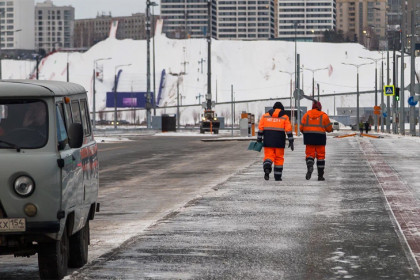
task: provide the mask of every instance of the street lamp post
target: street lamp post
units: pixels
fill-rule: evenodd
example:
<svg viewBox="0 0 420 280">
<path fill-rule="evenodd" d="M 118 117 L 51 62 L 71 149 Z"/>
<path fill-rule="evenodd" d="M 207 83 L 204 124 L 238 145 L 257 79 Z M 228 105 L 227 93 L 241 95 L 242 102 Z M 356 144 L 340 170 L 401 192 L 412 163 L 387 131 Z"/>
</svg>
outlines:
<svg viewBox="0 0 420 280">
<path fill-rule="evenodd" d="M 128 66 L 132 65 L 130 64 L 122 64 L 124 65 L 119 65 L 115 66 L 114 79 L 114 129 L 117 129 L 117 69 L 121 67 Z"/>
<path fill-rule="evenodd" d="M 292 72 L 291 72 L 279 70 L 279 72 L 287 74 L 291 75 L 290 76 L 290 102 L 291 116 L 291 120 L 292 128 L 294 128 L 294 116 L 292 102 L 292 97 L 293 85 L 292 87 L 293 81 L 293 75 L 296 73 Z"/>
<path fill-rule="evenodd" d="M 348 65 L 356 67 L 357 71 L 357 126 L 358 126 L 360 122 L 359 117 L 359 68 L 364 65 L 373 64 L 371 63 L 356 64 L 348 63 L 343 63 L 341 64 Z"/>
<path fill-rule="evenodd" d="M 93 121 L 93 128 L 95 131 L 96 127 L 96 74 L 97 62 L 100 61 L 105 60 L 109 60 L 112 58 L 100 58 L 94 60 L 93 77 L 93 113 L 92 117 Z"/>
<path fill-rule="evenodd" d="M 383 58 L 374 59 L 374 58 L 367 57 L 363 57 L 359 56 L 359 58 L 366 59 L 373 61 L 375 64 L 375 106 L 379 105 L 378 104 L 378 93 L 377 72 L 377 62 L 383 59 Z M 378 132 L 378 121 L 379 123 L 378 115 L 375 115 L 375 132 Z"/>
<path fill-rule="evenodd" d="M 151 0 L 147 0 L 146 3 L 146 26 L 147 48 L 147 72 L 146 76 L 147 82 L 146 105 L 147 115 L 147 128 L 150 129 L 151 127 L 151 110 L 152 106 L 151 101 L 151 84 L 150 77 L 151 79 L 150 62 L 150 36 L 151 38 L 150 30 L 150 7 L 152 6 L 156 6 L 158 5 L 154 2 L 149 1 Z"/>
<path fill-rule="evenodd" d="M 312 96 L 314 99 L 314 92 L 315 94 L 314 87 L 315 83 L 314 78 L 314 73 L 317 71 L 323 70 L 327 70 L 329 68 L 327 67 L 323 68 L 313 69 L 305 68 L 302 69 L 306 70 L 311 71 L 313 75 L 312 78 Z M 318 101 L 320 100 L 319 91 L 318 92 Z"/>
<path fill-rule="evenodd" d="M 177 121 L 177 130 L 179 130 L 180 126 L 180 107 L 179 109 L 180 104 L 180 100 L 179 85 L 179 78 L 184 75 L 185 75 L 185 72 L 181 72 L 177 73 L 169 73 L 170 75 L 178 77 L 177 78 L 177 117 L 176 115 Z"/>
</svg>

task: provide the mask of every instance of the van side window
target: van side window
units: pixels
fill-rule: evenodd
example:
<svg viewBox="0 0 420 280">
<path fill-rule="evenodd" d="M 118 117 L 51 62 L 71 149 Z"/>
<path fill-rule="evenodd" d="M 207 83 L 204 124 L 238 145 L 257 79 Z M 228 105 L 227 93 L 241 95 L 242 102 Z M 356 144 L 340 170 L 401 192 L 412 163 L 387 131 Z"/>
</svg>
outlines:
<svg viewBox="0 0 420 280">
<path fill-rule="evenodd" d="M 78 123 L 82 124 L 79 103 L 78 101 L 73 101 L 71 104 L 71 109 L 72 113 L 73 123 Z"/>
<path fill-rule="evenodd" d="M 82 118 L 84 133 L 85 137 L 86 136 L 91 134 L 90 124 L 89 117 L 89 111 L 86 100 L 81 100 L 80 102 L 81 108 Z"/>
<path fill-rule="evenodd" d="M 71 111 L 70 104 L 67 103 L 66 102 L 64 110 L 65 109 L 64 113 L 66 125 L 68 127 L 70 127 L 70 125 L 72 122 L 72 115 Z"/>
<path fill-rule="evenodd" d="M 62 103 L 56 105 L 56 109 L 57 125 L 57 138 L 59 143 L 67 140 L 68 136 L 67 133 L 66 128 L 63 117 L 63 105 Z"/>
</svg>

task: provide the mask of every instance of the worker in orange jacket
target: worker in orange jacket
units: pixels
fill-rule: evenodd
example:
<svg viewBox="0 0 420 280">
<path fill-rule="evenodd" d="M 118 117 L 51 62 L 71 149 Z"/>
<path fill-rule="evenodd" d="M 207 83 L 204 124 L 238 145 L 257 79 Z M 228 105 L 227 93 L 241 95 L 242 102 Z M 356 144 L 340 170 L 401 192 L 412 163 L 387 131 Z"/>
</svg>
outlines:
<svg viewBox="0 0 420 280">
<path fill-rule="evenodd" d="M 272 170 L 272 165 L 274 162 L 274 175 L 275 181 L 282 181 L 282 175 L 284 159 L 284 152 L 286 137 L 286 133 L 289 141 L 289 147 L 293 151 L 294 149 L 292 129 L 290 121 L 284 110 L 284 107 L 281 102 L 276 102 L 271 110 L 270 110 L 261 117 L 259 124 L 259 128 L 257 142 L 263 142 L 264 146 L 264 158 L 263 162 L 264 178 L 265 180 L 269 180 L 269 175 Z"/>
<path fill-rule="evenodd" d="M 306 146 L 306 159 L 307 169 L 306 178 L 308 181 L 311 177 L 313 170 L 315 158 L 317 159 L 318 181 L 324 181 L 325 159 L 326 132 L 333 132 L 332 124 L 327 114 L 322 111 L 322 106 L 320 102 L 314 100 L 312 110 L 310 110 L 303 116 L 301 121 L 300 130 L 303 134 L 304 143 Z"/>
</svg>

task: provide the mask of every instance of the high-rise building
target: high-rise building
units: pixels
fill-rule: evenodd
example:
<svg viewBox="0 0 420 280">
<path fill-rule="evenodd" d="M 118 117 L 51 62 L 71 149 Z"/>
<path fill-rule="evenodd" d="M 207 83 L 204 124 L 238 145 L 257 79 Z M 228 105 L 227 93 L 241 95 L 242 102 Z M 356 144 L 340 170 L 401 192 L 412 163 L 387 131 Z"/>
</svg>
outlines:
<svg viewBox="0 0 420 280">
<path fill-rule="evenodd" d="M 46 0 L 45 2 L 36 4 L 35 9 L 35 45 L 37 49 L 43 49 L 50 53 L 53 49 L 66 48 L 73 48 L 73 42 L 72 38 L 74 26 L 75 11 L 72 6 L 55 6 L 51 0 Z"/>
<path fill-rule="evenodd" d="M 119 17 L 113 17 L 110 15 L 99 15 L 95 18 L 89 19 L 81 19 L 75 21 L 74 36 L 74 47 L 77 48 L 87 49 L 100 41 L 108 38 L 111 25 L 114 21 L 118 21 L 118 26 L 116 36 L 117 39 L 133 39 L 138 40 L 146 38 L 146 31 L 145 26 L 146 16 L 142 13 L 136 13 L 131 16 Z M 158 17 L 154 17 L 155 21 Z"/>
<path fill-rule="evenodd" d="M 161 0 L 160 10 L 161 18 L 164 20 L 163 31 L 169 38 L 175 38 L 179 39 L 184 38 L 198 38 L 206 36 L 208 25 L 208 0 Z"/>
<path fill-rule="evenodd" d="M 233 0 L 229 1 L 215 0 L 212 7 L 212 33 L 214 38 L 221 39 L 270 39 L 275 37 L 275 24 L 274 20 L 275 16 L 274 5 L 274 0 Z"/>
<path fill-rule="evenodd" d="M 278 0 L 277 13 L 278 13 L 277 17 L 278 31 L 277 37 L 280 39 L 289 40 L 313 41 L 313 39 L 320 36 L 323 31 L 328 30 L 334 30 L 336 27 L 336 0 Z"/>
<path fill-rule="evenodd" d="M 1 48 L 2 51 L 13 50 L 34 50 L 34 0 L 0 0 L 0 26 L 1 30 L 0 34 Z"/>
<path fill-rule="evenodd" d="M 387 0 L 337 0 L 337 30 L 341 30 L 344 36 L 349 40 L 358 42 L 370 49 L 379 47 L 379 41 L 385 39 L 387 27 L 386 12 Z"/>
<path fill-rule="evenodd" d="M 275 18 L 274 4 L 275 0 L 211 0 L 212 36 L 218 39 L 266 39 L 273 38 L 275 29 L 274 16 Z M 194 38 L 205 37 L 208 29 L 208 0 L 161 0 L 161 15 L 164 20 L 164 26 L 163 31 L 169 38 Z"/>
</svg>

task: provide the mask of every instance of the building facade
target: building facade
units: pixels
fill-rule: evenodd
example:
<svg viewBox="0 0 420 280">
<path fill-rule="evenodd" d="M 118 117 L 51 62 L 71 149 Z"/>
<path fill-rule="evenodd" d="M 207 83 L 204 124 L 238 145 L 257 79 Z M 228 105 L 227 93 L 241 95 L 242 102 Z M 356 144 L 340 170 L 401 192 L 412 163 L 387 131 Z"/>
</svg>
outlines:
<svg viewBox="0 0 420 280">
<path fill-rule="evenodd" d="M 274 0 L 222 0 L 213 1 L 212 12 L 212 33 L 214 38 L 219 39 L 248 39 L 253 40 L 257 39 L 261 40 L 274 38 L 275 34 L 275 21 Z"/>
<path fill-rule="evenodd" d="M 83 19 L 75 21 L 74 36 L 74 47 L 76 48 L 87 49 L 99 42 L 109 37 L 109 34 L 111 25 L 114 21 L 118 21 L 118 26 L 116 36 L 117 39 L 136 39 L 134 40 L 146 39 L 146 30 L 145 26 L 146 18 L 145 14 L 141 13 L 136 13 L 131 16 L 121 17 L 113 17 L 110 15 L 99 15 L 93 19 Z M 156 22 L 157 17 L 155 17 Z"/>
<path fill-rule="evenodd" d="M 161 0 L 160 10 L 161 18 L 164 20 L 163 31 L 169 38 L 181 39 L 188 38 L 201 38 L 206 36 L 208 25 L 208 0 Z M 212 5 L 214 5 L 214 1 L 212 1 Z"/>
<path fill-rule="evenodd" d="M 34 50 L 34 0 L 0 0 L 0 34 L 1 50 L 5 51 L 10 50 Z"/>
<path fill-rule="evenodd" d="M 336 0 L 278 0 L 277 13 L 278 13 L 277 18 L 278 29 L 277 38 L 285 40 L 313 41 L 315 38 L 320 36 L 323 31 L 328 30 L 334 30 L 336 27 Z"/>
<path fill-rule="evenodd" d="M 71 6 L 55 6 L 51 0 L 46 0 L 44 3 L 38 3 L 35 7 L 35 47 L 38 49 L 43 49 L 48 52 L 49 52 L 55 49 L 66 48 L 73 48 L 73 42 L 72 38 L 74 27 L 75 9 Z"/>
<path fill-rule="evenodd" d="M 212 0 L 210 9 L 212 21 L 211 32 L 213 38 L 220 39 L 269 39 L 275 37 L 275 13 L 274 6 L 275 0 Z M 163 31 L 169 38 L 201 38 L 206 36 L 208 25 L 208 12 L 209 8 L 207 0 L 161 0 L 161 15 L 164 20 L 164 26 Z"/>
<path fill-rule="evenodd" d="M 387 4 L 386 0 L 337 0 L 337 30 L 341 30 L 343 34 L 348 40 L 358 42 L 364 45 L 369 49 L 377 49 L 381 40 L 385 39 L 387 27 L 387 23 L 386 10 Z"/>
</svg>

